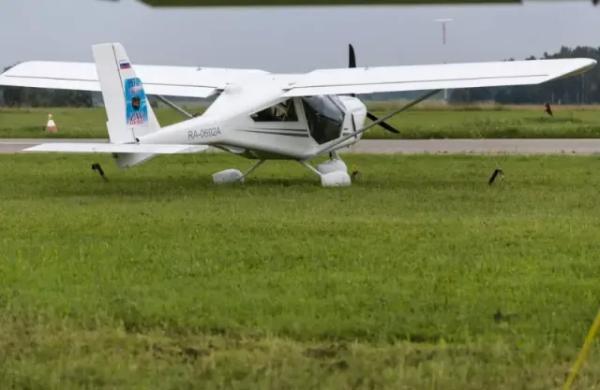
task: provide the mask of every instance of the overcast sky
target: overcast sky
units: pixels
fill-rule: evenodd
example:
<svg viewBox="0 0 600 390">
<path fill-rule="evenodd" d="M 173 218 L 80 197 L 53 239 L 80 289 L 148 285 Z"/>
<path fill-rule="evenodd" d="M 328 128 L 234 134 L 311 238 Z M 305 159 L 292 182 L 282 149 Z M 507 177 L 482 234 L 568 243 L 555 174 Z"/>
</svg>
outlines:
<svg viewBox="0 0 600 390">
<path fill-rule="evenodd" d="M 359 65 L 394 65 L 445 62 L 500 60 L 512 57 L 517 58 L 557 51 L 562 45 L 573 46 L 577 45 L 600 46 L 600 7 L 593 7 L 588 0 L 556 1 L 547 2 L 527 1 L 522 5 L 323 7 L 243 8 L 152 8 L 133 0 L 110 1 L 104 0 L 0 0 L 0 67 L 27 60 L 91 61 L 90 44 L 117 40 L 124 44 L 133 63 L 255 68 L 281 72 L 297 72 L 326 67 L 345 67 L 347 62 L 347 43 L 353 42 L 357 50 Z M 441 26 L 433 22 L 437 18 L 454 18 L 448 26 L 448 44 L 444 47 L 441 42 Z"/>
</svg>

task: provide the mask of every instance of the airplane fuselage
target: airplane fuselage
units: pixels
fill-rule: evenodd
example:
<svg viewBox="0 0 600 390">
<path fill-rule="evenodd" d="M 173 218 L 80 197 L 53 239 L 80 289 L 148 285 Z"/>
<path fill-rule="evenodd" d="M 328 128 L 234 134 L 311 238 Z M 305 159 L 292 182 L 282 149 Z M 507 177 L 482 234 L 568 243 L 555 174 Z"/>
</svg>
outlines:
<svg viewBox="0 0 600 390">
<path fill-rule="evenodd" d="M 366 118 L 367 108 L 357 97 L 332 95 L 303 98 L 276 98 L 249 109 L 244 109 L 239 112 L 232 110 L 225 116 L 221 110 L 216 116 L 209 108 L 204 115 L 163 128 L 159 131 L 139 138 L 140 143 L 208 144 L 232 153 L 250 158 L 265 159 L 290 159 L 303 160 L 314 156 L 318 150 L 363 127 Z M 360 134 L 345 141 L 340 147 L 350 146 L 360 139 Z M 212 106 L 219 107 L 219 97 Z"/>
</svg>

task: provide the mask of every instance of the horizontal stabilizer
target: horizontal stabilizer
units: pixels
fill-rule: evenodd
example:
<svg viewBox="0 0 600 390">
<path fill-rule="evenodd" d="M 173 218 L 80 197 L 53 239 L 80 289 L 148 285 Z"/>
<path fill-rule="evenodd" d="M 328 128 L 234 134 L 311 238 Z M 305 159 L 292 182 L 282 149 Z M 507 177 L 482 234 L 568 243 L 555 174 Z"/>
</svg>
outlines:
<svg viewBox="0 0 600 390">
<path fill-rule="evenodd" d="M 209 146 L 203 145 L 180 145 L 158 144 L 122 144 L 100 143 L 45 143 L 23 150 L 27 152 L 51 152 L 74 153 L 104 153 L 127 154 L 180 154 L 199 153 L 207 150 Z"/>
</svg>

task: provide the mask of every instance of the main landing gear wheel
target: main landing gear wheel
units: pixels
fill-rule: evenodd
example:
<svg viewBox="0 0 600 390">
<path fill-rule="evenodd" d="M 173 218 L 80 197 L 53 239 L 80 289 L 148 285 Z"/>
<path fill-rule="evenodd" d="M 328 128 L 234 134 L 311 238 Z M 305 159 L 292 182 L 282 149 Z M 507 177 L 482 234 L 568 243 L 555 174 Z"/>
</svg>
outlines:
<svg viewBox="0 0 600 390">
<path fill-rule="evenodd" d="M 227 169 L 216 173 L 212 175 L 213 181 L 216 184 L 244 183 L 246 177 L 256 170 L 259 166 L 263 164 L 265 160 L 259 160 L 256 164 L 251 167 L 246 173 L 243 173 L 237 169 Z"/>
</svg>

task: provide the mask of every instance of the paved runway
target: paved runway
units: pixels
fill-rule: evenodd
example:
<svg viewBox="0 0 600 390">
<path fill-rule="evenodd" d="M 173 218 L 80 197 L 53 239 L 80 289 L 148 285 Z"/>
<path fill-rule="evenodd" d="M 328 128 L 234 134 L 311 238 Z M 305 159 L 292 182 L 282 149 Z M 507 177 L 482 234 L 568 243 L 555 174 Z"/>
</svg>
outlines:
<svg viewBox="0 0 600 390">
<path fill-rule="evenodd" d="M 352 152 L 359 153 L 388 154 L 501 154 L 526 155 L 551 154 L 566 154 L 591 155 L 600 153 L 600 139 L 434 139 L 430 140 L 362 140 L 352 148 Z"/>
<path fill-rule="evenodd" d="M 43 143 L 56 142 L 108 142 L 104 139 L 0 139 L 0 154 L 18 153 L 22 151 L 27 148 Z"/>
<path fill-rule="evenodd" d="M 374 154 L 502 154 L 527 155 L 550 154 L 585 155 L 600 154 L 600 139 L 455 139 L 444 139 L 442 140 L 363 140 L 346 152 Z M 104 139 L 0 139 L 0 153 L 17 153 L 28 147 L 47 142 L 107 142 Z"/>
</svg>

